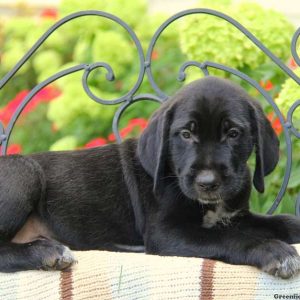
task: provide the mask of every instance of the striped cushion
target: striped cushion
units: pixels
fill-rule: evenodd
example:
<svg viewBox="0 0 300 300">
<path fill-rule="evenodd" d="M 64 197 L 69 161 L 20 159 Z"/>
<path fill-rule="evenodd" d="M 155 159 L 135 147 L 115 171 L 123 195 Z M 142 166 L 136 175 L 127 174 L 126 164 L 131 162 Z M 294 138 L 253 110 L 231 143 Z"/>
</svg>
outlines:
<svg viewBox="0 0 300 300">
<path fill-rule="evenodd" d="M 287 280 L 278 279 L 258 271 L 256 268 L 248 266 L 235 266 L 216 261 L 196 258 L 164 257 L 140 254 L 119 253 L 100 251 L 87 251 L 83 252 L 74 252 L 79 262 L 70 272 L 42 271 L 30 271 L 11 274 L 0 273 L 0 300 L 53 299 L 88 299 L 126 299 L 130 300 L 137 299 L 152 299 L 156 300 L 167 299 L 185 299 L 219 300 L 276 299 L 277 295 L 289 295 L 295 297 L 290 299 L 300 299 L 300 276 Z M 300 245 L 297 245 L 299 253 Z"/>
</svg>

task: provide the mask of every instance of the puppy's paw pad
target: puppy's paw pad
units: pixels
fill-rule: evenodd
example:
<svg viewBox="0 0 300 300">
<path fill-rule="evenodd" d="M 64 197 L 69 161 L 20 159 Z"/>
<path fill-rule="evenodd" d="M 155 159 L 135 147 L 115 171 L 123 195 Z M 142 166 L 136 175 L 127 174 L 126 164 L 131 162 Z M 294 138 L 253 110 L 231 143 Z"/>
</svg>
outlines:
<svg viewBox="0 0 300 300">
<path fill-rule="evenodd" d="M 277 260 L 270 264 L 264 271 L 265 271 L 271 275 L 282 278 L 283 279 L 288 279 L 292 277 L 293 277 L 300 272 L 300 257 L 298 256 L 288 256 L 286 257 L 280 261 Z"/>
</svg>

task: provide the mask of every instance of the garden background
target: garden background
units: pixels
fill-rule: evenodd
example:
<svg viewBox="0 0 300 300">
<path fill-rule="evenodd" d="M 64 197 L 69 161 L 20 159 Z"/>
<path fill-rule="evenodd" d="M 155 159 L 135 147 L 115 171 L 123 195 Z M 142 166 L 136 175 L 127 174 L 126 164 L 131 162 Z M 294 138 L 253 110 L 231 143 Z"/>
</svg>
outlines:
<svg viewBox="0 0 300 300">
<path fill-rule="evenodd" d="M 112 65 L 116 79 L 109 83 L 105 78 L 105 69 L 94 71 L 89 79 L 90 88 L 97 95 L 106 99 L 114 99 L 127 93 L 137 80 L 139 67 L 138 54 L 130 37 L 122 27 L 109 20 L 90 16 L 74 20 L 60 28 L 50 37 L 30 60 L 0 92 L 0 120 L 6 125 L 21 101 L 34 86 L 60 70 L 77 64 L 101 61 Z M 300 88 L 290 79 L 244 36 L 231 25 L 220 19 L 205 15 L 194 15 L 180 19 L 167 28 L 158 41 L 152 56 L 152 71 L 161 89 L 171 96 L 183 84 L 176 80 L 179 68 L 186 60 L 213 61 L 240 70 L 255 79 L 275 100 L 284 116 L 293 102 L 300 98 Z M 39 92 L 25 108 L 14 129 L 8 148 L 8 153 L 29 153 L 50 150 L 66 150 L 87 148 L 115 142 L 115 138 L 111 131 L 113 114 L 119 106 L 100 105 L 89 98 L 85 93 L 81 84 L 81 72 L 60 79 Z M 166 13 L 150 13 L 145 0 L 129 1 L 61 0 L 56 8 L 46 8 L 33 17 L 30 13 L 30 7 L 23 3 L 17 15 L 11 18 L 0 18 L 0 77 L 4 76 L 47 29 L 59 19 L 73 12 L 88 9 L 102 10 L 114 14 L 122 19 L 132 27 L 146 50 L 153 34 L 160 24 L 170 15 Z M 261 7 L 258 3 L 241 1 L 237 5 L 234 1 L 226 0 L 213 1 L 201 0 L 196 7 L 206 7 L 224 12 L 237 20 L 248 29 L 274 53 L 300 76 L 300 71 L 291 57 L 290 42 L 296 28 L 281 12 Z M 260 196 L 253 188 L 251 204 L 253 211 L 266 212 L 275 198 L 282 183 L 286 161 L 285 145 L 279 120 L 265 100 L 260 97 L 257 91 L 230 75 L 220 71 L 211 71 L 212 74 L 233 79 L 244 86 L 253 97 L 259 99 L 265 111 L 281 141 L 281 158 L 276 170 L 266 178 L 266 192 Z M 129 107 L 121 118 L 120 131 L 123 138 L 137 136 L 147 125 L 147 120 L 159 104 L 149 101 L 143 101 Z M 294 212 L 295 200 L 300 191 L 300 141 L 293 140 L 293 170 L 287 191 L 276 213 L 287 212 Z M 203 75 L 198 69 L 188 68 L 186 83 Z M 138 93 L 154 93 L 146 77 Z M 295 113 L 295 122 L 300 124 L 300 113 L 298 109 Z"/>
</svg>

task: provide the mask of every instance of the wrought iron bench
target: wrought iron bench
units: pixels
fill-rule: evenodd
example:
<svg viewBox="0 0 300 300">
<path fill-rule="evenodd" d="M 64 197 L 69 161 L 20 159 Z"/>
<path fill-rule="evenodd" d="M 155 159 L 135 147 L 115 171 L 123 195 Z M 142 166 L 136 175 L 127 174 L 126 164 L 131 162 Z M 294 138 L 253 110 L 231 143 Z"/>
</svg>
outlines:
<svg viewBox="0 0 300 300">
<path fill-rule="evenodd" d="M 79 263 L 72 272 L 63 273 L 28 272 L 20 274 L 0 274 L 0 299 L 27 299 L 48 297 L 52 299 L 79 299 L 84 298 L 110 299 L 114 297 L 122 299 L 155 299 L 176 298 L 227 299 L 273 299 L 275 294 L 291 295 L 300 291 L 300 277 L 284 282 L 260 273 L 252 267 L 240 266 L 231 266 L 208 260 L 188 258 L 169 258 L 150 256 L 146 259 L 142 254 L 120 254 L 105 252 L 89 251 L 91 252 L 78 252 Z M 156 42 L 167 27 L 176 20 L 192 14 L 207 14 L 225 20 L 240 31 L 274 62 L 284 72 L 298 84 L 300 84 L 300 78 L 266 47 L 250 32 L 234 19 L 220 12 L 208 9 L 191 9 L 176 14 L 165 21 L 157 30 L 153 36 L 145 55 L 140 42 L 135 33 L 124 21 L 111 14 L 94 10 L 77 12 L 62 19 L 55 24 L 45 33 L 4 78 L 0 82 L 0 90 L 4 87 L 54 31 L 64 24 L 78 18 L 85 16 L 96 16 L 108 19 L 118 24 L 128 32 L 137 50 L 139 59 L 139 72 L 137 80 L 129 92 L 113 100 L 105 100 L 94 94 L 89 87 L 88 78 L 92 71 L 98 68 L 104 68 L 106 72 L 106 80 L 114 81 L 114 72 L 111 66 L 105 62 L 97 62 L 89 64 L 80 64 L 64 70 L 57 73 L 35 86 L 25 98 L 16 110 L 6 128 L 0 122 L 0 142 L 2 155 L 5 155 L 14 126 L 24 108 L 39 91 L 56 80 L 72 73 L 82 71 L 82 87 L 90 98 L 100 104 L 109 105 L 121 104 L 114 115 L 112 127 L 118 142 L 122 141 L 118 130 L 120 118 L 126 109 L 134 103 L 140 101 L 149 100 L 161 103 L 168 99 L 168 95 L 160 89 L 152 73 L 152 56 Z M 209 69 L 219 69 L 230 73 L 247 82 L 259 92 L 271 106 L 282 124 L 284 137 L 286 145 L 286 163 L 284 177 L 276 198 L 267 213 L 272 214 L 278 206 L 282 199 L 287 188 L 291 173 L 292 161 L 292 136 L 300 137 L 300 133 L 293 124 L 293 113 L 300 104 L 300 100 L 295 101 L 289 110 L 285 119 L 279 108 L 270 95 L 254 80 L 247 75 L 235 69 L 210 61 L 187 61 L 179 67 L 178 81 L 185 81 L 185 70 L 191 66 L 199 68 L 205 76 L 209 75 Z M 139 94 L 139 89 L 146 75 L 156 94 Z M 296 51 L 296 45 L 300 32 L 299 28 L 294 34 L 291 45 L 292 55 L 296 63 L 300 66 L 300 59 Z M 300 216 L 300 195 L 296 202 L 296 214 Z"/>
</svg>

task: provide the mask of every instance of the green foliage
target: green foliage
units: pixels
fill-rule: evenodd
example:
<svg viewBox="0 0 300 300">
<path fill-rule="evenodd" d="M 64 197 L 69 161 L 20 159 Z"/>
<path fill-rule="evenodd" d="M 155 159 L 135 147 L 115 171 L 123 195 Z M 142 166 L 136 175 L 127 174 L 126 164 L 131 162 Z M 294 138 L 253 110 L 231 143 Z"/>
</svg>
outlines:
<svg viewBox="0 0 300 300">
<path fill-rule="evenodd" d="M 268 61 L 267 56 L 239 31 L 227 22 L 210 15 L 192 15 L 185 20 L 181 29 L 181 46 L 182 50 L 190 60 L 202 61 L 209 60 L 239 69 L 248 69 L 252 70 L 257 68 Z M 282 14 L 272 10 L 265 9 L 257 4 L 244 2 L 238 4 L 227 1 L 216 2 L 208 1 L 203 1 L 204 3 L 200 2 L 200 6 L 206 5 L 210 8 L 216 9 L 230 16 L 238 21 L 258 38 L 265 46 L 273 51 L 273 53 L 285 61 L 290 55 L 289 44 L 293 31 L 293 27 Z"/>
<path fill-rule="evenodd" d="M 292 78 L 290 78 L 286 80 L 282 86 L 281 90 L 276 100 L 277 103 L 281 109 L 285 116 L 287 116 L 287 113 L 292 104 L 297 100 L 300 100 L 300 91 L 299 84 L 295 82 Z M 296 127 L 296 128 L 300 129 L 300 108 L 297 108 L 294 113 L 293 116 L 293 122 Z M 300 75 L 300 69 L 298 68 L 295 72 L 299 77 Z"/>
<path fill-rule="evenodd" d="M 19 91 L 32 88 L 37 84 L 60 70 L 82 63 L 104 62 L 110 64 L 115 74 L 116 79 L 110 82 L 105 79 L 106 71 L 103 67 L 92 71 L 88 79 L 89 86 L 92 92 L 100 98 L 108 100 L 115 99 L 129 92 L 137 80 L 140 67 L 138 53 L 132 39 L 125 29 L 111 20 L 97 17 L 80 17 L 64 25 L 52 34 L 27 64 L 22 67 L 12 81 L 0 92 L 1 107 L 13 99 Z M 203 61 L 208 60 L 239 69 L 258 81 L 272 80 L 273 87 L 269 92 L 272 97 L 278 94 L 277 103 L 285 115 L 292 102 L 300 98 L 297 85 L 289 78 L 285 83 L 283 73 L 261 51 L 233 26 L 222 20 L 208 15 L 192 15 L 177 21 L 167 28 L 160 37 L 152 54 L 152 72 L 160 88 L 171 96 L 182 84 L 176 80 L 179 67 L 187 60 Z M 90 99 L 84 91 L 81 83 L 82 71 L 60 78 L 55 84 L 61 90 L 61 95 L 49 103 L 43 103 L 36 107 L 35 111 L 22 116 L 13 132 L 11 142 L 22 144 L 24 153 L 51 150 L 61 150 L 81 148 L 89 141 L 98 137 L 107 138 L 111 132 L 112 119 L 118 105 L 101 105 Z M 281 59 L 286 62 L 290 54 L 289 48 L 293 27 L 281 13 L 265 9 L 254 3 L 232 4 L 230 0 L 211 1 L 202 0 L 200 6 L 219 10 L 236 19 L 250 31 Z M 167 17 L 163 15 L 149 15 L 147 11 L 146 0 L 130 1 L 110 0 L 62 0 L 59 9 L 59 17 L 81 10 L 93 9 L 108 12 L 117 16 L 129 24 L 140 40 L 145 52 L 150 40 L 157 28 Z M 55 21 L 50 19 L 18 17 L 4 23 L 0 23 L 0 38 L 1 60 L 0 77 L 4 76 L 36 41 Z M 280 133 L 281 147 L 281 158 L 275 171 L 266 178 L 266 194 L 260 195 L 253 189 L 251 207 L 254 211 L 265 212 L 269 209 L 281 186 L 285 169 L 286 153 L 284 137 Z M 294 142 L 294 163 L 289 187 L 277 212 L 293 212 L 295 199 L 300 187 L 300 154 L 299 143 Z M 121 119 L 120 127 L 125 127 L 130 119 L 139 117 L 148 118 L 158 104 L 150 101 L 133 103 L 125 112 Z M 152 89 L 146 77 L 137 93 L 153 93 Z M 201 77 L 201 71 L 188 68 L 187 81 Z M 262 100 L 256 91 L 237 78 L 231 77 L 248 90 L 251 95 Z M 272 112 L 266 101 L 261 101 L 266 113 Z M 211 73 L 229 77 L 231 75 L 218 72 Z M 295 114 L 295 118 L 299 119 L 299 109 Z M 250 164 L 253 171 L 254 156 Z"/>
<path fill-rule="evenodd" d="M 78 74 L 72 74 L 57 82 L 59 87 L 63 88 L 64 92 L 49 104 L 47 116 L 49 120 L 53 122 L 62 135 L 66 135 L 71 136 L 71 134 L 76 141 L 73 146 L 79 146 L 84 144 L 94 137 L 99 136 L 100 131 L 102 136 L 106 136 L 111 130 L 111 122 L 116 107 L 100 105 L 88 97 L 83 90 L 82 85 L 77 83 L 81 80 L 81 74 L 77 73 Z"/>
<path fill-rule="evenodd" d="M 27 154 L 35 152 L 41 152 L 49 149 L 49 145 L 53 144 L 54 142 L 62 137 L 60 132 L 53 130 L 53 127 L 51 123 L 47 118 L 48 105 L 42 102 L 35 110 L 35 111 L 25 116 L 22 114 L 13 130 L 12 135 L 12 139 L 11 143 L 16 144 L 20 144 L 22 147 L 22 153 Z"/>
<path fill-rule="evenodd" d="M 133 27 L 140 23 L 141 17 L 145 16 L 147 8 L 145 0 L 126 1 L 120 0 L 113 0 L 115 1 L 105 0 L 100 1 L 98 0 L 90 0 L 86 1 L 76 0 L 63 0 L 60 6 L 60 11 L 62 15 L 65 15 L 82 10 L 90 10 L 91 8 L 94 10 L 101 10 L 105 12 L 110 13 L 117 16 Z M 94 23 L 91 23 L 91 28 L 96 31 L 100 28 L 93 27 Z M 83 22 L 81 26 L 77 27 L 82 29 L 86 26 Z M 87 18 L 86 22 L 89 23 L 93 19 Z M 108 29 L 104 27 L 103 29 Z"/>
<path fill-rule="evenodd" d="M 260 194 L 254 189 L 252 189 L 251 198 L 251 209 L 257 212 L 267 212 L 270 207 L 277 196 L 283 182 L 284 176 L 287 160 L 286 144 L 282 134 L 280 137 L 280 158 L 277 166 L 273 172 L 265 178 L 265 194 Z M 294 139 L 293 140 L 293 160 L 291 176 L 289 182 L 287 189 L 281 202 L 275 213 L 283 213 L 285 212 L 294 213 L 295 209 L 295 201 L 300 191 L 300 160 L 299 141 Z M 251 164 L 251 169 L 254 170 L 254 163 Z"/>
<path fill-rule="evenodd" d="M 124 36 L 120 33 L 112 31 L 100 31 L 95 38 L 91 46 L 92 56 L 95 60 L 93 61 L 103 61 L 110 64 L 115 72 L 117 78 L 125 76 L 130 65 L 130 64 L 135 63 L 137 64 L 138 62 L 134 57 L 134 50 L 133 46 L 128 44 L 128 42 Z"/>
<path fill-rule="evenodd" d="M 73 136 L 64 136 L 64 137 L 56 141 L 50 148 L 51 151 L 61 151 L 66 150 L 75 149 L 77 145 L 77 141 L 75 137 Z"/>
<path fill-rule="evenodd" d="M 62 63 L 62 58 L 58 51 L 51 49 L 42 52 L 38 52 L 34 57 L 32 63 L 32 65 L 37 75 L 37 80 L 40 81 L 51 76 L 52 75 L 57 72 L 57 71 L 60 67 Z"/>
<path fill-rule="evenodd" d="M 110 100 L 117 98 L 129 92 L 137 80 L 140 67 L 138 53 L 132 39 L 124 28 L 112 21 L 99 17 L 81 17 L 63 26 L 54 32 L 34 55 L 20 70 L 14 78 L 14 85 L 8 85 L 0 94 L 3 105 L 13 99 L 17 91 L 30 88 L 57 72 L 80 63 L 104 62 L 110 64 L 113 69 L 116 80 L 112 82 L 108 82 L 105 77 L 107 71 L 101 67 L 91 72 L 88 81 L 91 91 L 99 97 Z M 48 105 L 47 121 L 51 122 L 58 131 L 54 134 L 45 130 L 46 135 L 35 137 L 49 142 L 44 150 L 49 149 L 53 142 L 53 135 L 58 139 L 64 136 L 72 136 L 76 142 L 72 146 L 82 146 L 91 139 L 100 136 L 108 136 L 111 131 L 113 114 L 118 107 L 100 105 L 86 96 L 81 84 L 82 71 L 57 80 L 56 84 L 62 92 L 61 96 Z M 63 0 L 59 9 L 60 17 L 76 11 L 89 9 L 102 10 L 116 15 L 129 24 L 139 37 L 145 49 L 153 33 L 165 17 L 164 16 L 148 16 L 145 1 L 141 0 L 135 2 L 111 1 L 75 1 Z M 11 69 L 14 65 L 47 29 L 53 24 L 53 20 L 46 19 L 14 18 L 5 24 L 2 58 L 3 62 L 0 74 L 2 76 Z M 170 54 L 160 58 L 157 65 L 154 61 L 153 72 L 156 77 L 161 76 L 161 88 L 168 92 L 175 89 L 172 84 L 175 80 L 177 68 L 174 63 L 181 54 L 177 36 L 169 31 L 162 36 L 160 45 L 155 49 L 159 55 L 171 48 Z M 129 108 L 121 121 L 121 126 L 125 126 L 130 118 L 134 115 L 140 117 L 148 117 L 157 105 L 149 101 L 146 107 L 139 103 Z M 28 144 L 22 140 L 25 153 L 27 148 L 34 152 L 39 151 L 38 142 Z M 26 127 L 17 129 L 19 133 L 13 134 L 12 142 L 20 141 L 19 135 L 26 135 Z M 150 84 L 145 81 L 140 88 L 139 93 L 150 92 Z M 166 66 L 162 73 L 162 66 Z M 142 17 L 143 22 L 139 22 Z M 134 10 L 135 14 L 130 13 Z"/>
</svg>

